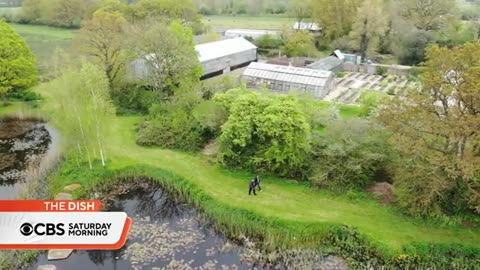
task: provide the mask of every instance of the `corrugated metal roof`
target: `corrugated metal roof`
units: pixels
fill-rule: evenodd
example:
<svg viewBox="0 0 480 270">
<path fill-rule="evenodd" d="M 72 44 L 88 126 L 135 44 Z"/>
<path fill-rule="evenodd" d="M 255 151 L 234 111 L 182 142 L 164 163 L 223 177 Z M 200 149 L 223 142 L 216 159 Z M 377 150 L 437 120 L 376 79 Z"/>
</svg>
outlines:
<svg viewBox="0 0 480 270">
<path fill-rule="evenodd" d="M 325 58 L 324 58 L 309 65 L 307 67 L 314 69 L 331 71 L 333 69 L 341 65 L 342 65 L 343 61 L 335 56 L 330 56 Z"/>
<path fill-rule="evenodd" d="M 281 81 L 307 85 L 324 86 L 328 80 L 333 78 L 333 73 L 329 71 L 317 70 L 304 68 L 300 68 L 288 66 L 284 66 L 252 62 L 243 73 L 244 76 L 266 79 L 269 80 Z"/>
<path fill-rule="evenodd" d="M 197 45 L 194 47 L 199 54 L 199 61 L 203 62 L 223 57 L 230 55 L 257 48 L 256 46 L 248 41 L 242 37 L 237 38 L 229 39 L 208 43 Z"/>
</svg>

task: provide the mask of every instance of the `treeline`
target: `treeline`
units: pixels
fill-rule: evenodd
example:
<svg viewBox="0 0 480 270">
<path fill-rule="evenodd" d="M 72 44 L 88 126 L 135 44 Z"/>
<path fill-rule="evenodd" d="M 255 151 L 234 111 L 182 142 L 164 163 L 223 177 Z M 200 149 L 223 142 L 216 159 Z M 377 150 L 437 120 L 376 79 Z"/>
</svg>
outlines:
<svg viewBox="0 0 480 270">
<path fill-rule="evenodd" d="M 86 22 L 91 19 L 96 11 L 102 9 L 120 11 L 129 22 L 143 20 L 148 17 L 169 16 L 183 18 L 187 21 L 192 22 L 189 26 L 193 28 L 196 34 L 202 32 L 204 28 L 198 11 L 191 1 L 185 0 L 176 1 L 172 0 L 147 0 L 133 1 L 111 0 L 24 0 L 22 5 L 21 12 L 3 15 L 7 21 L 31 24 L 40 24 L 60 27 L 73 28 L 80 28 Z"/>
<path fill-rule="evenodd" d="M 250 15 L 269 14 L 286 14 L 288 5 L 288 0 L 219 0 L 193 0 L 196 6 L 202 15 L 239 15 L 246 14 Z"/>
<path fill-rule="evenodd" d="M 372 0 L 340 0 L 336 1 L 322 0 L 291 0 L 289 4 L 289 14 L 298 21 L 315 21 L 322 27 L 322 35 L 319 39 L 319 49 L 334 48 L 350 51 L 357 52 L 363 56 L 374 60 L 381 61 L 380 54 L 394 54 L 400 64 L 413 65 L 421 63 L 425 57 L 425 49 L 433 44 L 451 47 L 470 41 L 477 40 L 479 29 L 477 23 L 462 21 L 462 18 L 475 20 L 480 13 L 477 3 L 463 3 L 453 0 L 441 0 L 437 1 L 423 0 L 402 0 L 394 1 Z"/>
</svg>

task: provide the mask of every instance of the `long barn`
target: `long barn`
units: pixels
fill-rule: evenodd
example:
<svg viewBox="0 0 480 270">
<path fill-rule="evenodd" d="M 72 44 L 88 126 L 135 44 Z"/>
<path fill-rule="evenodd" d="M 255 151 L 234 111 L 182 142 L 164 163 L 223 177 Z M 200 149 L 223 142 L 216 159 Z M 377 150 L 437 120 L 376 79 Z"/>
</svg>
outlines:
<svg viewBox="0 0 480 270">
<path fill-rule="evenodd" d="M 284 66 L 261 63 L 251 63 L 242 75 L 242 79 L 246 81 L 248 87 L 258 89 L 265 87 L 274 92 L 283 93 L 287 93 L 293 90 L 296 90 L 303 93 L 310 93 L 316 98 L 323 98 L 335 88 L 335 77 L 334 73 L 330 71 L 318 70 L 288 66 Z"/>
<path fill-rule="evenodd" d="M 238 37 L 209 43 L 201 44 L 194 47 L 199 54 L 199 60 L 204 69 L 202 79 L 217 76 L 235 69 L 246 66 L 252 62 L 257 61 L 257 47 L 253 44 L 242 37 Z"/>
<path fill-rule="evenodd" d="M 232 70 L 246 66 L 252 62 L 257 61 L 257 47 L 242 37 L 230 39 L 197 45 L 194 47 L 198 54 L 198 59 L 204 70 L 201 79 L 205 79 L 227 73 Z M 151 55 L 147 55 L 130 63 L 129 68 L 129 74 L 135 78 L 143 78 L 147 76 L 149 68 L 151 68 L 151 64 L 148 63 L 148 59 L 152 57 Z"/>
</svg>

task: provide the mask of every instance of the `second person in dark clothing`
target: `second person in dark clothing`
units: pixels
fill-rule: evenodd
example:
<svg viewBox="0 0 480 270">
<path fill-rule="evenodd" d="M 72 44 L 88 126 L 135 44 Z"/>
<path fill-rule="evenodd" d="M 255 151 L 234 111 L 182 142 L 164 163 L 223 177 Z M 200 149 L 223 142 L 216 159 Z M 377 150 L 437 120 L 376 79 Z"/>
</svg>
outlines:
<svg viewBox="0 0 480 270">
<path fill-rule="evenodd" d="M 254 178 L 255 182 L 255 186 L 258 187 L 259 191 L 262 191 L 260 183 L 260 180 L 259 175 L 256 175 L 255 180 Z"/>
<path fill-rule="evenodd" d="M 256 180 L 254 179 L 252 179 L 249 184 L 249 195 L 251 195 L 252 190 L 253 192 L 253 194 L 256 195 L 255 189 L 256 187 Z"/>
</svg>

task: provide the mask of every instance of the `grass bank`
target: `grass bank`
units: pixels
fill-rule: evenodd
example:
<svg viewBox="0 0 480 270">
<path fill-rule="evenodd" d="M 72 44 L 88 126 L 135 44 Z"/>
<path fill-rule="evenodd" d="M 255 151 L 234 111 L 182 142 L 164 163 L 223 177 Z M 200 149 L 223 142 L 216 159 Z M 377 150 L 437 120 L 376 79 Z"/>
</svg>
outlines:
<svg viewBox="0 0 480 270">
<path fill-rule="evenodd" d="M 265 177 L 262 181 L 266 191 L 255 197 L 247 195 L 248 182 L 251 175 L 241 172 L 230 172 L 213 163 L 202 156 L 162 149 L 141 147 L 135 144 L 135 132 L 136 126 L 142 119 L 138 117 L 119 117 L 110 123 L 112 130 L 109 140 L 109 164 L 107 170 L 111 172 L 121 171 L 127 168 L 148 166 L 177 175 L 196 186 L 217 202 L 239 209 L 247 210 L 271 220 L 309 224 L 341 224 L 354 227 L 374 241 L 393 251 L 400 251 L 405 246 L 415 241 L 444 244 L 454 243 L 480 247 L 480 234 L 475 228 L 451 227 L 440 227 L 417 220 L 399 215 L 392 208 L 380 206 L 376 201 L 363 200 L 355 201 L 335 196 L 324 191 L 317 191 L 294 181 Z M 54 190 L 58 190 L 68 184 L 79 182 L 89 185 L 94 183 L 93 176 L 101 170 L 94 171 L 92 177 L 79 177 L 71 167 L 53 186 Z"/>
</svg>

